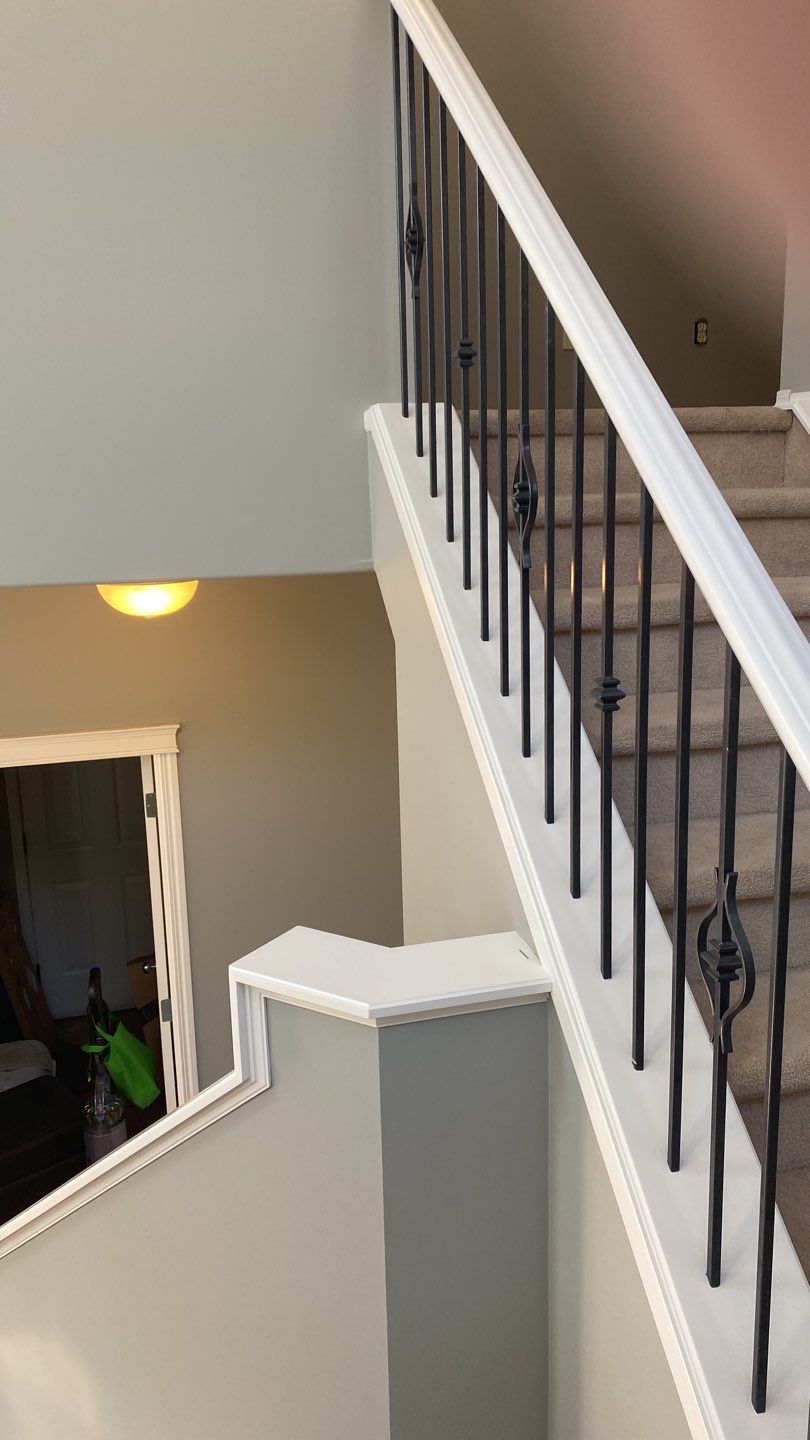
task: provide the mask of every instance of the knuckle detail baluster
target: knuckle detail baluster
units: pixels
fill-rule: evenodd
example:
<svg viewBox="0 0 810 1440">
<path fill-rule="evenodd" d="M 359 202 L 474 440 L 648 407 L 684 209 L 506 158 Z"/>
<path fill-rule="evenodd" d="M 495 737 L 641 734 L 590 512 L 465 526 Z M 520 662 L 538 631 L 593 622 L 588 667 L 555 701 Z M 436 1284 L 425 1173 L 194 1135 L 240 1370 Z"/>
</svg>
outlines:
<svg viewBox="0 0 810 1440">
<path fill-rule="evenodd" d="M 415 61 L 413 41 L 407 36 L 406 46 L 407 108 L 409 161 L 409 202 L 404 234 L 404 252 L 411 283 L 413 332 L 416 453 L 420 457 L 424 454 L 422 374 L 422 330 L 420 277 L 425 245 L 424 228 L 419 206 L 418 189 L 415 81 Z"/>
<path fill-rule="evenodd" d="M 529 399 L 529 329 L 528 266 L 525 256 L 521 251 L 519 288 L 520 352 L 520 411 L 518 429 L 518 456 L 512 487 L 512 505 L 520 546 L 521 711 L 522 755 L 527 758 L 531 753 L 530 632 L 530 592 L 531 540 L 538 510 L 538 483 L 531 451 Z"/>
<path fill-rule="evenodd" d="M 601 716 L 600 840 L 600 970 L 604 979 L 612 976 L 612 903 L 613 899 L 612 866 L 613 750 L 613 717 L 625 695 L 618 678 L 613 673 L 614 652 L 616 484 L 617 441 L 616 430 L 610 418 L 606 413 L 603 505 L 602 617 L 601 659 L 602 672 L 591 692 Z"/>
<path fill-rule="evenodd" d="M 720 1284 L 721 1268 L 728 1056 L 733 1048 L 733 1022 L 754 996 L 755 970 L 751 948 L 740 918 L 736 897 L 738 874 L 734 867 L 740 691 L 740 664 L 727 646 L 725 684 L 719 861 L 715 871 L 716 886 L 714 902 L 698 927 L 697 952 L 702 977 L 712 1006 L 712 1044 L 713 1048 L 707 1273 L 710 1286 Z M 732 1001 L 732 987 L 742 978 L 737 998 Z"/>
</svg>

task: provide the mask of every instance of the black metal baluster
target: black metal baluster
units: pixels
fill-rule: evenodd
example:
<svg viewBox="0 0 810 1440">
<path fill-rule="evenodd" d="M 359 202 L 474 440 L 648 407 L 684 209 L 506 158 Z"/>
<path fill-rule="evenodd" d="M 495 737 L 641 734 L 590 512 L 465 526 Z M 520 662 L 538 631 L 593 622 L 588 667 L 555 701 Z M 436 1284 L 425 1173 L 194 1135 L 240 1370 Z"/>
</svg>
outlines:
<svg viewBox="0 0 810 1440">
<path fill-rule="evenodd" d="M 702 975 L 712 1003 L 712 1030 L 713 1060 L 707 1261 L 707 1276 L 711 1287 L 720 1284 L 721 1268 L 728 1054 L 732 1051 L 732 1023 L 753 996 L 755 980 L 753 957 L 739 917 L 736 899 L 737 874 L 734 869 L 740 693 L 740 665 L 729 646 L 726 655 L 719 859 L 716 875 L 716 894 L 714 904 L 702 921 L 698 931 L 697 946 Z M 731 1004 L 731 987 L 739 978 L 742 968 L 744 979 L 739 998 Z M 710 930 L 715 921 L 719 922 L 719 940 L 710 942 Z"/>
<path fill-rule="evenodd" d="M 501 209 L 496 208 L 497 254 L 498 389 L 498 452 L 499 504 L 498 527 L 499 557 L 500 688 L 501 696 L 507 696 L 510 692 L 509 640 L 508 532 L 507 419 L 507 314 L 505 223 Z"/>
<path fill-rule="evenodd" d="M 446 540 L 453 541 L 455 532 L 454 515 L 452 425 L 453 413 L 452 390 L 452 363 L 450 273 L 449 202 L 449 186 L 447 140 L 447 114 L 445 101 L 439 96 L 439 150 L 440 172 L 441 224 L 443 327 L 444 351 L 444 438 L 445 462 Z"/>
<path fill-rule="evenodd" d="M 787 969 L 795 808 L 796 768 L 790 756 L 781 749 L 775 866 L 775 883 L 765 1090 L 764 1133 L 761 1178 L 752 1391 L 752 1403 L 757 1414 L 764 1412 L 766 1401 L 770 1330 L 774 1233 Z"/>
<path fill-rule="evenodd" d="M 479 168 L 477 172 L 477 250 L 478 272 L 478 344 L 479 366 L 479 547 L 480 587 L 480 631 L 482 640 L 487 641 L 490 635 L 489 606 L 488 456 L 487 337 L 486 264 L 486 191 L 484 178 Z"/>
<path fill-rule="evenodd" d="M 556 315 L 547 299 L 545 309 L 546 370 L 545 377 L 545 457 L 544 475 L 545 537 L 544 590 L 544 700 L 545 818 L 547 823 L 554 822 L 554 741 L 555 586 L 556 472 Z"/>
<path fill-rule="evenodd" d="M 400 33 L 398 16 L 392 6 L 391 13 L 394 121 L 396 187 L 396 211 L 398 267 L 399 325 L 402 415 L 408 416 L 408 356 L 406 304 L 405 259 L 405 231 L 403 193 L 402 113 L 401 96 Z"/>
<path fill-rule="evenodd" d="M 423 65 L 422 78 L 423 138 L 425 261 L 427 296 L 427 365 L 428 387 L 428 442 L 430 485 L 430 495 L 435 498 L 438 493 L 437 470 L 436 401 L 435 282 L 433 236 L 433 207 L 430 81 L 427 70 Z"/>
<path fill-rule="evenodd" d="M 466 166 L 466 144 L 459 131 L 458 140 L 458 177 L 460 296 L 460 336 L 456 353 L 461 375 L 462 488 L 462 583 L 465 590 L 471 589 L 471 455 L 470 432 L 470 382 L 469 371 L 475 358 L 475 349 L 469 336 L 469 292 L 468 269 Z"/>
<path fill-rule="evenodd" d="M 513 483 L 512 503 L 520 544 L 521 701 L 522 752 L 525 758 L 531 754 L 530 602 L 531 537 L 537 515 L 538 489 L 530 442 L 529 371 L 529 267 L 525 256 L 521 250 L 519 264 L 519 297 L 520 365 L 519 373 L 520 413 L 518 431 L 519 446 L 518 457 Z"/>
<path fill-rule="evenodd" d="M 573 447 L 571 559 L 571 665 L 570 764 L 571 825 L 570 836 L 570 889 L 573 899 L 581 896 L 581 727 L 582 705 L 582 633 L 584 462 L 585 369 L 575 353 L 573 364 Z"/>
<path fill-rule="evenodd" d="M 652 499 L 642 480 L 640 487 L 640 516 L 638 582 L 635 778 L 634 817 L 633 976 L 632 1037 L 631 1061 L 637 1070 L 644 1069 L 645 1019 L 647 825 L 649 721 L 651 597 L 652 593 L 653 509 Z"/>
<path fill-rule="evenodd" d="M 420 458 L 424 453 L 422 393 L 422 338 L 420 276 L 424 247 L 424 232 L 418 200 L 418 186 L 414 49 L 411 37 L 406 37 L 406 62 L 409 162 L 409 205 L 405 230 L 405 244 L 406 260 L 411 281 L 413 322 L 414 378 L 415 406 L 416 453 Z"/>
<path fill-rule="evenodd" d="M 610 417 L 605 412 L 605 432 L 603 517 L 601 675 L 593 689 L 596 707 L 601 713 L 600 860 L 600 968 L 604 979 L 612 976 L 612 896 L 613 716 L 625 694 L 613 672 L 615 580 L 615 520 L 617 443 L 616 430 Z"/>
<path fill-rule="evenodd" d="M 684 1013 L 686 974 L 689 806 L 695 587 L 693 576 L 684 562 L 681 583 L 678 679 L 678 702 L 676 747 L 673 942 L 668 1140 L 667 1158 L 669 1167 L 673 1172 L 680 1169 L 683 1080 Z"/>
</svg>

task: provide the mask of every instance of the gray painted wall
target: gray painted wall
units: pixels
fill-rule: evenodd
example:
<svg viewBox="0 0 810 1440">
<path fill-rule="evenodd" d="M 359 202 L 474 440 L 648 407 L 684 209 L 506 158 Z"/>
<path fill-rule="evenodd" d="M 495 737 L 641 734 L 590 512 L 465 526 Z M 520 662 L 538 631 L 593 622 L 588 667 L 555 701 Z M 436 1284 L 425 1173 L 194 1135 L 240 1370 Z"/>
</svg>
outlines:
<svg viewBox="0 0 810 1440">
<path fill-rule="evenodd" d="M 3 99 L 0 171 L 8 218 L 0 248 L 3 281 L 0 410 L 4 471 L 0 572 L 4 585 L 113 579 L 335 571 L 368 564 L 369 538 L 363 427 L 364 406 L 394 394 L 394 288 L 383 283 L 392 248 L 390 80 L 387 7 L 378 0 L 299 0 L 292 6 L 248 0 L 141 0 L 137 5 L 91 0 L 10 0 L 3 6 L 0 81 Z"/>
<path fill-rule="evenodd" d="M 684 1440 L 687 1427 L 576 1078 L 550 1007 L 548 1215 L 549 1440 Z M 393 631 L 396 654 L 404 926 L 406 942 L 511 927 L 529 937 L 528 926 L 390 496 L 372 448 L 371 456 L 372 516 L 380 586 Z M 647 1373 L 639 1376 L 639 1357 Z"/>
<path fill-rule="evenodd" d="M 548 1279 L 546 1195 L 547 1111 L 546 1003 L 391 1027 L 380 1032 L 380 1078 L 385 1217 L 391 1440 L 542 1440 L 546 1433 L 548 1340 L 546 1296 Z"/>
<path fill-rule="evenodd" d="M 3 676 L 2 732 L 7 735 L 119 728 L 175 721 L 181 724 L 179 766 L 200 1082 L 207 1084 L 232 1066 L 226 965 L 298 923 L 391 945 L 402 939 L 393 645 L 376 581 L 372 574 L 206 582 L 186 611 L 149 622 L 119 615 L 102 602 L 93 587 L 0 588 L 0 666 Z"/>
<path fill-rule="evenodd" d="M 269 1008 L 273 1088 L 3 1260 L 0 1317 L 0 1431 L 6 1440 L 140 1440 L 143 1435 L 182 1440 L 387 1440 L 388 1426 L 385 1282 L 377 1036 L 370 1029 L 278 1004 Z"/>
<path fill-rule="evenodd" d="M 544 1440 L 546 1259 L 542 1180 L 545 1162 L 546 1007 L 539 1005 L 376 1029 L 281 1004 L 268 1005 L 273 1088 L 2 1260 L 0 1319 L 0 1431 L 6 1440 L 138 1440 L 146 1433 L 170 1440 L 401 1440 Z"/>
</svg>

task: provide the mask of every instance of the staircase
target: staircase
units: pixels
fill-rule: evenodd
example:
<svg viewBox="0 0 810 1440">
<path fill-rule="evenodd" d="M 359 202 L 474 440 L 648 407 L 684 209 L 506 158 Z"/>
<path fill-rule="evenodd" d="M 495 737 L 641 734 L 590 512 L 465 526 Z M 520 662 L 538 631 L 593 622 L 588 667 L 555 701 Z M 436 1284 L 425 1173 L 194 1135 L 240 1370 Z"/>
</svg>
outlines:
<svg viewBox="0 0 810 1440">
<path fill-rule="evenodd" d="M 789 412 L 769 407 L 683 409 L 675 412 L 805 633 L 810 635 L 810 438 Z M 741 696 L 737 844 L 740 910 L 754 954 L 759 979 L 753 1001 L 738 1020 L 729 1070 L 731 1086 L 758 1151 L 762 1140 L 779 749 L 773 729 L 751 688 L 744 685 Z M 778 1203 L 806 1274 L 810 1275 L 810 941 L 810 796 L 799 782 L 793 865 L 788 996 L 783 1074 Z M 680 557 L 663 524 L 654 525 L 649 753 L 648 882 L 669 929 L 672 920 Z M 688 976 L 707 1026 L 711 1012 L 697 964 L 696 927 L 713 901 L 717 859 L 723 707 L 724 639 L 698 595 L 696 607 L 688 890 L 689 923 Z M 617 481 L 615 671 L 628 695 L 614 721 L 614 799 L 630 834 L 633 829 L 639 476 L 620 446 Z M 586 411 L 584 530 L 583 676 L 596 678 L 600 671 L 603 412 Z M 556 600 L 556 655 L 565 676 L 570 682 L 568 576 L 571 546 L 571 415 L 557 413 Z M 534 537 L 533 593 L 542 615 L 542 512 Z M 488 474 L 498 476 L 497 416 L 489 414 Z M 589 704 L 583 717 L 594 748 L 599 755 L 599 712 Z M 544 414 L 531 415 L 538 457 L 542 457 Z M 509 475 L 517 462 L 517 440 L 510 438 Z M 518 416 L 511 415 L 509 431 L 515 436 Z M 477 416 L 471 423 L 478 446 Z"/>
</svg>

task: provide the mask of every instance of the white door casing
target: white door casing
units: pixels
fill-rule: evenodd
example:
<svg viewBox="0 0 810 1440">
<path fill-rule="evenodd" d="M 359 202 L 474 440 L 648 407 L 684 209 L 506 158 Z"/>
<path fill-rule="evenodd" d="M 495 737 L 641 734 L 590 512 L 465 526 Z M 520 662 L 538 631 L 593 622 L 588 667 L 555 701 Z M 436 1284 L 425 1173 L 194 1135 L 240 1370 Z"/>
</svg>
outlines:
<svg viewBox="0 0 810 1440">
<path fill-rule="evenodd" d="M 140 760 L 140 804 L 146 827 L 148 871 L 140 890 L 147 900 L 151 893 L 151 912 L 158 987 L 167 1108 L 185 1104 L 199 1092 L 197 1071 L 185 880 L 179 794 L 177 724 L 126 730 L 0 738 L 0 769 L 19 768 L 21 772 L 28 767 L 58 765 L 73 767 L 83 760 Z M 130 785 L 127 797 L 130 830 L 133 824 L 134 787 Z M 33 918 L 27 896 L 20 894 L 21 911 L 28 911 L 28 926 Z M 20 795 L 20 786 L 8 785 L 9 798 Z M 63 787 L 69 800 L 72 783 L 68 777 Z"/>
</svg>

